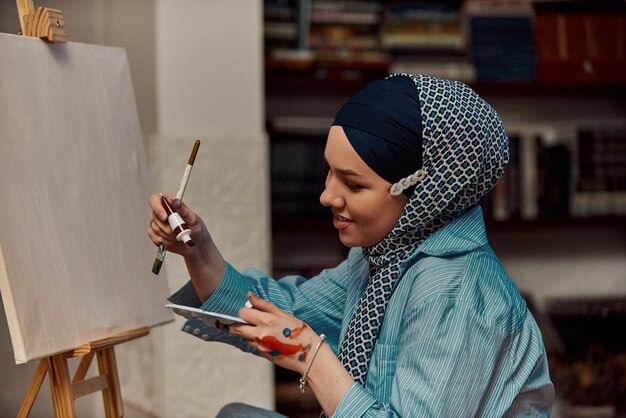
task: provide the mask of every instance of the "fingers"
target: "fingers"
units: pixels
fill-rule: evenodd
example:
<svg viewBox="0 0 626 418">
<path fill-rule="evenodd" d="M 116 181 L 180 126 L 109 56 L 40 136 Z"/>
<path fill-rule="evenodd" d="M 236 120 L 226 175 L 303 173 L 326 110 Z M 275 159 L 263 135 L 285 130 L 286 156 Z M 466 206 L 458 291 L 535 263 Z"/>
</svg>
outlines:
<svg viewBox="0 0 626 418">
<path fill-rule="evenodd" d="M 177 211 L 186 223 L 193 227 L 197 222 L 197 215 L 192 211 L 189 208 L 185 203 L 178 199 L 173 199 L 172 204 Z"/>
<path fill-rule="evenodd" d="M 161 194 L 155 193 L 150 196 L 148 200 L 149 205 L 157 218 L 164 222 L 167 221 L 167 214 L 164 209 L 162 203 L 161 198 Z M 175 197 L 169 193 L 161 193 L 169 202 Z"/>
<path fill-rule="evenodd" d="M 264 299 L 258 297 L 251 292 L 248 292 L 248 298 L 251 303 L 255 309 L 264 312 L 275 314 L 282 314 L 283 311 L 270 302 Z"/>
<path fill-rule="evenodd" d="M 256 331 L 256 326 L 244 324 L 233 324 L 228 326 L 225 330 L 228 334 L 234 335 L 245 339 L 248 344 L 258 348 L 258 344 L 256 342 L 256 337 L 255 333 Z"/>
<path fill-rule="evenodd" d="M 158 219 L 154 211 L 150 216 L 148 231 L 148 235 L 155 245 L 160 246 L 158 245 L 164 244 L 166 245 L 173 244 L 175 241 L 172 235 L 172 231 L 170 225 Z"/>
<path fill-rule="evenodd" d="M 147 231 L 148 235 L 150 239 L 156 246 L 160 246 L 162 243 L 162 238 L 155 233 L 151 226 L 150 226 Z"/>
<path fill-rule="evenodd" d="M 173 196 L 168 193 L 155 193 L 150 196 L 148 200 L 149 205 L 153 211 L 151 212 L 149 225 L 148 234 L 152 241 L 157 245 L 164 244 L 168 241 L 170 241 L 169 236 L 172 232 L 168 222 L 167 221 L 167 214 L 162 203 L 162 196 L 169 200 Z"/>
<path fill-rule="evenodd" d="M 238 311 L 238 316 L 247 322 L 252 325 L 266 325 L 272 323 L 273 314 L 265 312 L 252 308 L 243 307 Z"/>
<path fill-rule="evenodd" d="M 167 247 L 172 245 L 176 243 L 177 242 L 167 237 L 155 232 L 152 226 L 151 225 L 148 229 L 148 235 L 151 241 L 157 246 L 164 245 Z"/>
<path fill-rule="evenodd" d="M 160 235 L 166 235 L 171 233 L 172 232 L 171 228 L 167 222 L 164 222 L 157 218 L 155 214 L 153 213 L 152 212 L 150 219 L 150 225 L 154 232 Z"/>
<path fill-rule="evenodd" d="M 269 354 L 271 350 L 270 350 L 261 344 L 257 343 L 256 340 L 246 340 L 246 344 L 251 347 L 255 348 L 260 356 L 270 360 L 273 358 Z"/>
<path fill-rule="evenodd" d="M 179 199 L 175 199 L 175 195 L 165 192 L 162 193 L 157 193 L 151 195 L 148 200 L 149 205 L 156 216 L 156 218 L 163 222 L 167 222 L 167 213 L 166 213 L 161 200 L 161 194 L 165 197 L 167 201 L 171 204 L 180 215 L 186 223 L 193 227 L 197 222 L 197 215 L 183 202 Z"/>
<path fill-rule="evenodd" d="M 149 219 L 148 236 L 156 246 L 163 244 L 167 246 L 169 245 L 176 244 L 176 240 L 173 235 L 172 230 L 167 220 L 167 214 L 162 204 L 161 195 L 175 207 L 181 216 L 192 228 L 198 221 L 197 217 L 184 203 L 177 199 L 174 199 L 174 195 L 165 192 L 163 193 L 156 193 L 151 195 L 148 200 L 149 206 L 153 209 Z"/>
</svg>

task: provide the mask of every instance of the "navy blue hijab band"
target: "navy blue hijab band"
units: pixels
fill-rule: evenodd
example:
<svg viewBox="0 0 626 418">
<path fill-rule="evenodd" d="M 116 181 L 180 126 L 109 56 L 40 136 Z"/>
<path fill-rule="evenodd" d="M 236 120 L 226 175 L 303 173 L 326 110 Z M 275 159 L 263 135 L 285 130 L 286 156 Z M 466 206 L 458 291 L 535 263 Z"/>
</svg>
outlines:
<svg viewBox="0 0 626 418">
<path fill-rule="evenodd" d="M 332 123 L 342 127 L 351 145 L 367 165 L 380 176 L 392 184 L 414 173 L 422 167 L 422 131 L 421 114 L 418 93 L 415 83 L 409 77 L 393 77 L 370 83 L 341 107 Z M 411 187 L 404 192 L 410 197 L 415 187 Z"/>
</svg>

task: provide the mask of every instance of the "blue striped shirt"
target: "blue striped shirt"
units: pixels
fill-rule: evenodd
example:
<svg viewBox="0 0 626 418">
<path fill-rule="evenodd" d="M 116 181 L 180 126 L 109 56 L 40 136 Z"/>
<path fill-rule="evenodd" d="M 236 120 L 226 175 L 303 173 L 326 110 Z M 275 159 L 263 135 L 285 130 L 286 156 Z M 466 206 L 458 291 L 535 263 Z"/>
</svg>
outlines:
<svg viewBox="0 0 626 418">
<path fill-rule="evenodd" d="M 389 303 L 370 363 L 365 386 L 355 383 L 340 401 L 333 417 L 548 417 L 554 397 L 554 389 L 550 380 L 545 350 L 540 332 L 524 301 L 487 242 L 481 209 L 477 206 L 440 229 L 424 241 L 403 267 L 403 275 Z M 325 270 L 312 279 L 290 276 L 277 281 L 253 268 L 239 273 L 229 263 L 217 291 L 202 305 L 189 282 L 169 299 L 173 302 L 234 315 L 245 302 L 248 290 L 268 300 L 305 322 L 318 333 L 326 333 L 328 344 L 336 353 L 359 298 L 365 290 L 369 277 L 369 267 L 359 248 L 353 248 L 345 261 L 335 268 Z M 250 352 L 254 351 L 238 337 L 228 335 L 197 320 L 185 322 L 183 330 L 206 340 L 225 342 Z"/>
</svg>

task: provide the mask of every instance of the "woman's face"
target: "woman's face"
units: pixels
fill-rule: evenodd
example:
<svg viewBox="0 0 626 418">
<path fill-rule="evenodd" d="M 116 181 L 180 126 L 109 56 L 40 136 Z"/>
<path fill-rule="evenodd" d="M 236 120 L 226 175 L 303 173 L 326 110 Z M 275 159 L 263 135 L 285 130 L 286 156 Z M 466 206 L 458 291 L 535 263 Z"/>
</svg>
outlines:
<svg viewBox="0 0 626 418">
<path fill-rule="evenodd" d="M 389 191 L 391 184 L 377 174 L 361 159 L 348 140 L 341 126 L 332 126 L 329 133 L 325 150 L 325 158 L 329 166 L 324 192 L 320 195 L 320 202 L 325 206 L 331 208 L 334 215 L 333 221 L 334 225 L 339 231 L 340 240 L 348 247 L 366 247 L 374 245 L 383 240 L 397 223 L 408 200 L 404 193 L 397 196 L 392 196 Z"/>
</svg>

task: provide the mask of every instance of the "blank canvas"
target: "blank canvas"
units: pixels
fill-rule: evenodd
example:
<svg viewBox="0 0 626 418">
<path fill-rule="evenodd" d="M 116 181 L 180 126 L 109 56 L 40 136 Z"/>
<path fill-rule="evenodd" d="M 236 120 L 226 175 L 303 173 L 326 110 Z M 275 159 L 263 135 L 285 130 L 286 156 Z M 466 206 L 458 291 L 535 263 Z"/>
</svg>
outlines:
<svg viewBox="0 0 626 418">
<path fill-rule="evenodd" d="M 147 238 L 149 177 L 126 54 L 124 49 L 76 43 L 51 44 L 32 38 L 0 33 L 0 287 L 17 364 L 71 349 L 82 344 L 143 326 L 154 326 L 172 320 L 173 316 L 164 306 L 168 290 L 163 272 L 158 277 L 150 273 L 156 249 Z"/>
</svg>

